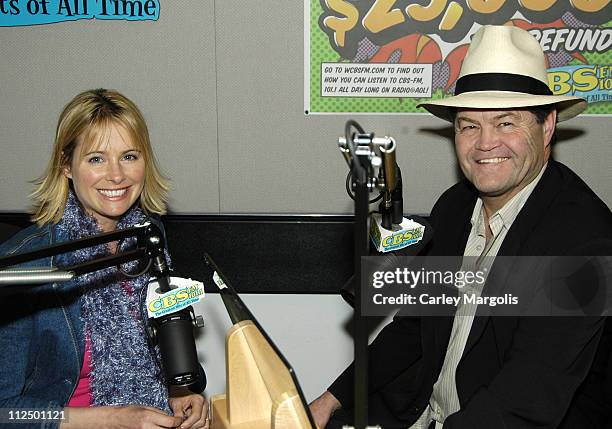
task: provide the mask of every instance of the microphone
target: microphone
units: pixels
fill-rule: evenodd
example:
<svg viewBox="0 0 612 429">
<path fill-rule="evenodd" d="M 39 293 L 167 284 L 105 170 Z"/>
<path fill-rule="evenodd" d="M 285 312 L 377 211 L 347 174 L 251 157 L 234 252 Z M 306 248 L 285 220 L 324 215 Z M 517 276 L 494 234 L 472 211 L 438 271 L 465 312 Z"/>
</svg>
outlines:
<svg viewBox="0 0 612 429">
<path fill-rule="evenodd" d="M 194 280 L 177 277 L 170 277 L 162 275 L 149 283 L 146 303 L 149 320 L 149 337 L 159 345 L 163 369 L 168 382 L 174 385 L 187 386 L 192 392 L 201 393 L 206 387 L 206 375 L 198 360 L 193 330 L 203 326 L 203 316 L 196 316 L 192 305 L 203 299 L 205 294 L 203 284 Z M 160 263 L 155 259 L 154 264 Z"/>
<path fill-rule="evenodd" d="M 395 143 L 392 139 L 392 146 L 383 153 L 383 171 L 386 190 L 385 195 L 379 206 L 380 213 L 373 213 L 370 217 L 370 227 L 369 234 L 371 245 L 370 256 L 385 256 L 382 267 L 393 266 L 396 262 L 396 257 L 403 256 L 413 256 L 419 254 L 432 238 L 433 230 L 427 221 L 417 216 L 406 219 L 403 215 L 403 188 L 401 170 L 395 161 Z M 351 276 L 341 288 L 340 293 L 343 298 L 350 306 L 354 307 L 355 288 L 361 285 L 355 285 L 354 276 Z"/>
<path fill-rule="evenodd" d="M 414 245 L 422 240 L 426 229 L 424 225 L 411 219 L 403 218 L 403 187 L 400 169 L 395 160 L 395 141 L 391 139 L 392 144 L 390 148 L 383 151 L 382 147 L 385 188 L 385 197 L 379 206 L 380 213 L 375 213 L 371 215 L 369 238 L 377 251 L 383 253 L 400 250 L 409 246 Z"/>
<path fill-rule="evenodd" d="M 397 145 L 393 137 L 374 137 L 373 133 L 365 134 L 363 130 L 356 122 L 349 120 L 346 124 L 344 137 L 340 137 L 338 143 L 339 148 L 351 170 L 347 179 L 347 193 L 354 199 L 349 187 L 349 180 L 354 170 L 355 165 L 359 165 L 358 155 L 363 159 L 369 159 L 371 171 L 367 174 L 375 175 L 378 168 L 378 177 L 369 177 L 367 183 L 368 189 L 381 189 L 381 195 L 368 203 L 372 203 L 383 197 L 379 206 L 379 213 L 375 213 L 370 216 L 369 236 L 371 244 L 369 254 L 374 255 L 384 256 L 383 266 L 390 266 L 394 264 L 397 256 L 414 256 L 420 253 L 431 240 L 433 233 L 431 226 L 424 220 L 413 215 L 411 220 L 403 217 L 403 194 L 401 171 L 396 161 L 396 151 Z M 355 285 L 355 276 L 351 276 L 341 288 L 340 293 L 347 303 L 354 307 L 355 293 L 355 288 L 362 285 Z M 350 131 L 351 127 L 355 127 L 360 133 L 351 135 Z"/>
<path fill-rule="evenodd" d="M 398 219 L 393 219 L 393 195 L 397 193 L 398 184 L 398 177 L 402 178 L 395 173 L 400 170 L 396 162 L 396 156 L 395 151 L 397 146 L 395 140 L 389 136 L 388 141 L 388 145 L 380 147 L 382 162 L 382 171 L 384 186 L 383 199 L 379 205 L 382 218 L 381 222 L 384 229 L 391 229 L 393 223 L 399 223 Z M 400 201 L 401 199 L 401 187 L 400 189 Z"/>
<path fill-rule="evenodd" d="M 383 228 L 381 224 L 381 215 L 375 213 L 371 216 L 370 235 L 371 245 L 369 256 L 375 256 L 384 257 L 384 261 L 381 262 L 381 269 L 384 270 L 388 267 L 394 266 L 397 262 L 397 257 L 406 256 L 415 256 L 421 253 L 432 239 L 433 233 L 433 229 L 426 220 L 416 216 L 412 216 L 408 219 L 402 217 L 403 221 L 400 225 L 395 225 L 395 231 L 390 231 Z M 352 307 L 354 307 L 355 295 L 355 288 L 361 286 L 355 284 L 355 278 L 353 274 L 344 284 L 340 289 L 340 293 L 344 300 Z M 384 248 L 387 243 L 385 251 L 379 251 L 375 244 L 377 239 Z M 414 229 L 420 230 L 420 237 L 411 236 Z M 386 239 L 380 240 L 384 232 Z M 397 243 L 393 244 L 394 239 Z"/>
</svg>

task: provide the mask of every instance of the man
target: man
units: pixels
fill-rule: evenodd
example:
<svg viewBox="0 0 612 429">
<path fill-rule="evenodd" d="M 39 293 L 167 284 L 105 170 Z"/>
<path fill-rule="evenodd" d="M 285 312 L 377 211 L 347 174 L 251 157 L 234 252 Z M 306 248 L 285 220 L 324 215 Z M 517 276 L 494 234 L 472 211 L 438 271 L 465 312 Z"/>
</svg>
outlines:
<svg viewBox="0 0 612 429">
<path fill-rule="evenodd" d="M 553 96 L 548 86 L 544 55 L 537 41 L 528 32 L 512 26 L 484 26 L 475 34 L 457 81 L 455 96 L 421 105 L 434 115 L 454 123 L 457 159 L 466 179 L 444 192 L 430 213 L 434 236 L 427 254 L 473 256 L 612 255 L 612 216 L 609 209 L 570 169 L 550 158 L 556 122 L 570 119 L 586 108 L 586 102 L 576 97 Z M 610 366 L 611 332 L 603 317 L 476 317 L 476 306 L 458 306 L 456 317 L 396 317 L 369 347 L 369 420 L 385 428 L 436 429 L 500 428 L 593 428 L 606 427 L 612 407 Z M 330 428 L 352 420 L 352 365 L 310 407 L 319 426 L 325 427 L 331 414 Z M 562 232 L 578 221 L 583 228 L 575 239 L 567 240 Z"/>
</svg>

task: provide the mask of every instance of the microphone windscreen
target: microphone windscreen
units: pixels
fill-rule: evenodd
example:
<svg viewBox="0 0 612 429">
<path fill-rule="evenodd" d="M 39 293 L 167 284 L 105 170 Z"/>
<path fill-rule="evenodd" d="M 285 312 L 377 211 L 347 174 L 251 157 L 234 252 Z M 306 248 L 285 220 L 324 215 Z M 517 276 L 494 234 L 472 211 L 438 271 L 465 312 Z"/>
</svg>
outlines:
<svg viewBox="0 0 612 429">
<path fill-rule="evenodd" d="M 397 256 L 415 256 L 424 252 L 427 245 L 432 239 L 434 231 L 430 224 L 423 218 L 412 215 L 410 219 L 406 219 L 423 228 L 420 239 L 397 249 L 386 252 L 380 252 L 375 246 L 375 241 L 372 235 L 372 227 L 370 235 L 372 247 L 370 251 L 370 256 L 385 256 L 387 262 L 392 265 L 396 262 L 392 259 Z M 355 277 L 353 274 L 345 283 L 340 290 L 340 294 L 349 305 L 354 308 L 355 294 L 355 288 L 359 286 L 355 284 Z M 375 219 L 371 219 L 371 224 L 375 224 Z M 375 228 L 378 230 L 378 224 Z M 380 220 L 380 215 L 377 216 Z"/>
<path fill-rule="evenodd" d="M 382 226 L 382 217 L 379 213 L 375 213 L 371 216 L 370 231 L 370 238 L 375 248 L 378 252 L 385 253 L 393 251 L 397 251 L 407 247 L 418 243 L 423 239 L 425 231 L 425 226 L 411 219 L 403 218 L 401 224 L 393 225 L 391 230 L 387 229 Z"/>
</svg>

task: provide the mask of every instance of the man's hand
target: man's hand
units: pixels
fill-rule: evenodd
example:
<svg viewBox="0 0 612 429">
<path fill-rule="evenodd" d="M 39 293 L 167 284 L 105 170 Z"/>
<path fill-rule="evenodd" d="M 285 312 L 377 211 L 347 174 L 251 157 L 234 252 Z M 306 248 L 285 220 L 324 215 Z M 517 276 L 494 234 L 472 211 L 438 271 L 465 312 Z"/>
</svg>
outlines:
<svg viewBox="0 0 612 429">
<path fill-rule="evenodd" d="M 209 404 L 202 395 L 196 394 L 190 394 L 184 396 L 174 397 L 169 400 L 169 404 L 175 416 L 180 417 L 185 420 L 177 426 L 183 429 L 190 429 L 188 428 L 199 429 L 203 428 L 206 429 L 210 428 L 209 411 Z"/>
<path fill-rule="evenodd" d="M 334 411 L 341 407 L 341 404 L 328 390 L 312 402 L 309 406 L 312 415 L 316 423 L 320 429 L 324 429 Z"/>
</svg>

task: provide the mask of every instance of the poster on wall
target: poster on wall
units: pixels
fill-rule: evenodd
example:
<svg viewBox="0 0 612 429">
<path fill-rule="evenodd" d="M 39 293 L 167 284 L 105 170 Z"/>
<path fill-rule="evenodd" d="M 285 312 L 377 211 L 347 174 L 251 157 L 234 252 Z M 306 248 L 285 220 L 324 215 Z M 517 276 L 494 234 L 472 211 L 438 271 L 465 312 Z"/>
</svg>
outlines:
<svg viewBox="0 0 612 429">
<path fill-rule="evenodd" d="M 473 34 L 484 24 L 513 25 L 526 29 L 539 41 L 546 55 L 549 86 L 555 95 L 576 95 L 590 102 L 586 114 L 612 114 L 612 0 L 309 0 L 305 0 L 305 68 L 304 109 L 306 114 L 347 113 L 424 113 L 415 106 L 423 101 L 452 95 L 462 62 Z"/>
</svg>

